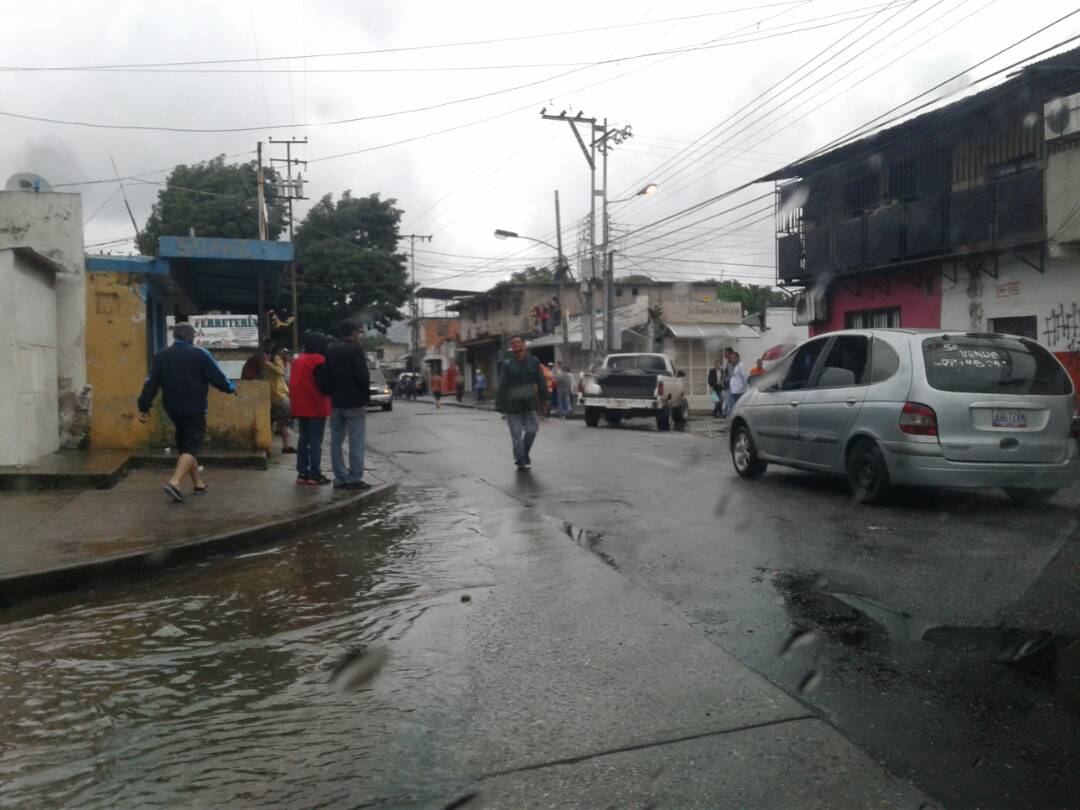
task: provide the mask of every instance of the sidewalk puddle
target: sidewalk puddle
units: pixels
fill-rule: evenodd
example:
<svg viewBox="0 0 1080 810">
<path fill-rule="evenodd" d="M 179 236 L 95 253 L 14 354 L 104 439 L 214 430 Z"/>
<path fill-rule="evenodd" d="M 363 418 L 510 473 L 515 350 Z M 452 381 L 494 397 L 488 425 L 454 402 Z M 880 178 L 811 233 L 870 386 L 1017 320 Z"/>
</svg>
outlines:
<svg viewBox="0 0 1080 810">
<path fill-rule="evenodd" d="M 209 806 L 356 806 L 358 797 L 398 806 L 443 805 L 455 795 L 445 787 L 467 770 L 453 735 L 464 721 L 453 694 L 461 655 L 428 619 L 439 611 L 474 609 L 454 597 L 451 608 L 445 596 L 475 580 L 476 515 L 461 511 L 441 488 L 404 488 L 355 520 L 300 535 L 256 553 L 212 558 L 205 565 L 180 567 L 135 582 L 57 597 L 44 606 L 29 604 L 0 612 L 0 776 L 4 805 L 134 807 Z"/>
</svg>

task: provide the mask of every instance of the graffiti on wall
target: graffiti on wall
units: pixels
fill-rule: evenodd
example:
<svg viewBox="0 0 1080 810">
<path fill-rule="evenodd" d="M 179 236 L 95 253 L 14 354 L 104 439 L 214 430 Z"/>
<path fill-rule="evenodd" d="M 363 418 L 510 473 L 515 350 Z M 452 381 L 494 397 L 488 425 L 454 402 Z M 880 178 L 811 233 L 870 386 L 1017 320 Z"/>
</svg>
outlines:
<svg viewBox="0 0 1080 810">
<path fill-rule="evenodd" d="M 1078 386 L 1080 386 L 1080 304 L 1073 302 L 1068 305 L 1058 302 L 1043 319 L 1043 343 L 1057 354 L 1058 358 L 1065 364 Z"/>
</svg>

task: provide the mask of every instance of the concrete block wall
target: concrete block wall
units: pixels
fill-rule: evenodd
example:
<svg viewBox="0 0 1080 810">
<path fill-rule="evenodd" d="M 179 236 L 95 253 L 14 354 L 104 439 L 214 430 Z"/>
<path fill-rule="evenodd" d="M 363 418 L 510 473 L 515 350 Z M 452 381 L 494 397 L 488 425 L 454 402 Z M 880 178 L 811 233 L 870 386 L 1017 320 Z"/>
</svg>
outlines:
<svg viewBox="0 0 1080 810">
<path fill-rule="evenodd" d="M 55 266 L 55 304 L 54 309 L 56 364 L 56 399 L 50 407 L 57 413 L 60 446 L 76 447 L 85 443 L 88 434 L 90 400 L 87 382 L 84 342 L 85 318 L 85 261 L 83 237 L 81 197 L 77 194 L 56 193 L 0 192 L 0 250 L 11 248 L 30 248 Z M 0 393 L 9 389 L 0 377 Z"/>
</svg>

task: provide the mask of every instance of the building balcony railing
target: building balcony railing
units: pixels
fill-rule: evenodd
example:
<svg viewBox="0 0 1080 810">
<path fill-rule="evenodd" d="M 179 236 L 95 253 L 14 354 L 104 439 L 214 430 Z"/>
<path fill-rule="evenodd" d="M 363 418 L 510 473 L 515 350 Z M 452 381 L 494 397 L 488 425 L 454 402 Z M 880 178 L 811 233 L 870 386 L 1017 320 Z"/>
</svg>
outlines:
<svg viewBox="0 0 1080 810">
<path fill-rule="evenodd" d="M 977 253 L 1038 242 L 1045 239 L 1045 211 L 1042 170 L 1030 170 L 1001 177 L 981 185 L 923 197 L 909 202 L 891 204 L 856 216 L 816 225 L 808 224 L 803 234 L 786 234 L 778 238 L 777 253 L 778 280 L 783 283 L 798 283 L 815 276 L 882 268 L 929 258 Z"/>
</svg>

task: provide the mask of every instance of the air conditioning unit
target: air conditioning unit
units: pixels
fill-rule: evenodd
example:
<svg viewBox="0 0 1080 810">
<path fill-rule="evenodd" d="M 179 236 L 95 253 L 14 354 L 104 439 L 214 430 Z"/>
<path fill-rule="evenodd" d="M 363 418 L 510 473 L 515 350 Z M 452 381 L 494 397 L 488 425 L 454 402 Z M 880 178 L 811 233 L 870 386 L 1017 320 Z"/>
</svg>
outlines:
<svg viewBox="0 0 1080 810">
<path fill-rule="evenodd" d="M 796 296 L 794 321 L 795 325 L 807 325 L 827 320 L 827 304 L 824 290 L 805 290 Z"/>
<path fill-rule="evenodd" d="M 1080 134 L 1080 93 L 1057 98 L 1044 104 L 1044 139 L 1048 141 Z"/>
</svg>

